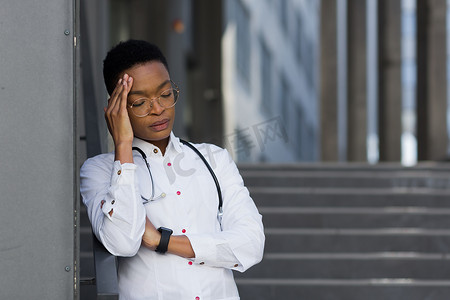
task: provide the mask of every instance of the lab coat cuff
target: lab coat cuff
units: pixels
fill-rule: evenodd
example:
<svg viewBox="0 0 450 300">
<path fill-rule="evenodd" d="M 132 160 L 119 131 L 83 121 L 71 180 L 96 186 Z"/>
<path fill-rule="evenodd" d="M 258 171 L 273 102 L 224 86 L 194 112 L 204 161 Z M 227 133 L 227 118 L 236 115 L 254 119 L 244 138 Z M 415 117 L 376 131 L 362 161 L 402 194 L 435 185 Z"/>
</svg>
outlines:
<svg viewBox="0 0 450 300">
<path fill-rule="evenodd" d="M 217 255 L 216 250 L 216 246 L 213 242 L 212 244 L 210 239 L 194 234 L 185 235 L 187 236 L 191 244 L 193 250 L 195 254 L 195 258 L 191 260 L 197 264 L 204 264 L 205 262 L 214 261 Z"/>
<path fill-rule="evenodd" d="M 118 185 L 125 185 L 134 184 L 135 171 L 137 168 L 136 164 L 131 163 L 127 163 L 121 164 L 120 161 L 115 161 L 113 165 L 113 169 L 111 177 L 111 186 Z"/>
</svg>

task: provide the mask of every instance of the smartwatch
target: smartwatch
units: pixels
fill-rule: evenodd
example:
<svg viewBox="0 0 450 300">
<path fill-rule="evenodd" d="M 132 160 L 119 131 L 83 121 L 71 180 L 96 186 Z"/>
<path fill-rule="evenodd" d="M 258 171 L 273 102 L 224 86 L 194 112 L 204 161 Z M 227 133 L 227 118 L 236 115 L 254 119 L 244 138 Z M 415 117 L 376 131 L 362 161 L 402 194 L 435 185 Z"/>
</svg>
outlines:
<svg viewBox="0 0 450 300">
<path fill-rule="evenodd" d="M 163 254 L 167 251 L 170 238 L 173 232 L 171 229 L 163 227 L 161 227 L 157 229 L 161 234 L 161 238 L 159 244 L 156 249 L 155 251 L 161 254 Z"/>
</svg>

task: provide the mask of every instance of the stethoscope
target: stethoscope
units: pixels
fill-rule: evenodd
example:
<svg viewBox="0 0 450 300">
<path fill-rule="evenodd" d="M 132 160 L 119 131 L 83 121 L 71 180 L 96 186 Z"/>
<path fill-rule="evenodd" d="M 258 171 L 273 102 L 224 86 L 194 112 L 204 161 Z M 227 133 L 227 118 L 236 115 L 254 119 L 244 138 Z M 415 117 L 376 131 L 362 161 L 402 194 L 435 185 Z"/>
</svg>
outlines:
<svg viewBox="0 0 450 300">
<path fill-rule="evenodd" d="M 220 226 L 222 221 L 223 211 L 222 207 L 223 203 L 221 190 L 219 182 L 214 172 L 209 164 L 205 158 L 200 152 L 197 148 L 190 143 L 184 140 L 180 139 L 180 142 L 192 149 L 202 160 L 206 166 L 212 177 L 215 183 L 218 195 L 219 203 L 218 208 L 218 212 L 217 216 Z M 155 193 L 154 182 L 146 154 L 138 147 L 134 147 L 131 149 L 138 151 L 142 157 L 146 164 L 150 177 L 152 188 L 152 193 L 150 198 L 146 198 L 141 195 L 144 204 L 160 199 L 167 197 L 164 192 L 159 195 L 155 198 Z"/>
</svg>

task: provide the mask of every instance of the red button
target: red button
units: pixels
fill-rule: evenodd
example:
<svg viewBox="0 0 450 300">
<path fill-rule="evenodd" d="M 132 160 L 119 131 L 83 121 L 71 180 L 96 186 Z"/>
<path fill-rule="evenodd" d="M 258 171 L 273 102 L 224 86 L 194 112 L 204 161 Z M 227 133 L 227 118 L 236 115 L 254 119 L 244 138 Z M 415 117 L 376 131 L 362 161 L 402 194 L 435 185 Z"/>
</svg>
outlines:
<svg viewBox="0 0 450 300">
<path fill-rule="evenodd" d="M 166 164 L 170 167 L 171 165 L 170 161 L 169 163 Z"/>
<path fill-rule="evenodd" d="M 197 296 L 195 299 L 198 300 L 200 300 L 200 297 Z"/>
<path fill-rule="evenodd" d="M 179 195 L 182 193 L 179 191 L 176 192 L 178 196 Z"/>
<path fill-rule="evenodd" d="M 189 261 L 188 264 L 191 265 L 194 263 L 191 261 Z"/>
<path fill-rule="evenodd" d="M 182 229 L 182 233 L 186 233 L 186 230 L 184 229 Z"/>
</svg>

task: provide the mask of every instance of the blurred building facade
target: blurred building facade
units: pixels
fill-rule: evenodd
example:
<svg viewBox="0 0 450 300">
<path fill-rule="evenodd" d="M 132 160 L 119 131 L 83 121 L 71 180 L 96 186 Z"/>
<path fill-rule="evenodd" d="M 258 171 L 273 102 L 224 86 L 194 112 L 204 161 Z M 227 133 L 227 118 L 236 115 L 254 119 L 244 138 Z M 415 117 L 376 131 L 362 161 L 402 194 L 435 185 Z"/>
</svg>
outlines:
<svg viewBox="0 0 450 300">
<path fill-rule="evenodd" d="M 316 161 L 319 157 L 319 117 L 318 95 L 319 23 L 320 1 L 306 0 L 261 1 L 249 0 L 226 0 L 220 1 L 186 0 L 151 1 L 100 0 L 95 2 L 81 1 L 81 13 L 85 16 L 81 39 L 82 54 L 82 65 L 85 114 L 92 117 L 86 120 L 87 131 L 99 131 L 94 134 L 86 132 L 86 140 L 102 140 L 97 150 L 86 154 L 90 156 L 108 149 L 107 133 L 102 114 L 107 97 L 101 77 L 101 61 L 110 47 L 120 41 L 130 39 L 143 39 L 158 44 L 167 56 L 172 78 L 181 87 L 181 101 L 177 105 L 177 119 L 174 130 L 177 135 L 197 142 L 212 142 L 227 148 L 237 161 L 245 161 Z M 97 112 L 93 112 L 93 102 Z"/>
<path fill-rule="evenodd" d="M 314 161 L 318 159 L 319 148 L 318 107 L 318 71 L 319 1 L 288 0 L 277 1 L 235 0 L 224 1 L 225 9 L 224 31 L 222 45 L 222 51 L 225 139 L 225 145 L 232 150 L 239 161 Z"/>
<path fill-rule="evenodd" d="M 343 0 L 341 1 L 321 1 L 321 53 L 320 57 L 321 149 L 321 161 L 396 162 L 412 163 L 427 160 L 444 160 L 448 158 L 447 103 L 446 39 L 447 17 L 447 0 L 422 0 L 418 1 L 398 0 Z"/>
<path fill-rule="evenodd" d="M 448 122 L 446 53 L 447 27 L 447 0 L 342 0 L 338 1 L 328 0 L 224 0 L 220 1 L 188 0 L 146 1 L 105 0 L 91 1 L 81 0 L 81 49 L 84 113 L 88 146 L 98 143 L 97 151 L 87 150 L 89 156 L 108 149 L 103 111 L 107 96 L 102 83 L 101 62 L 108 49 L 119 41 L 131 38 L 148 40 L 159 45 L 168 58 L 172 78 L 181 87 L 182 97 L 177 106 L 177 119 L 174 130 L 177 135 L 198 142 L 212 142 L 228 148 L 236 160 L 243 162 L 274 161 L 280 162 L 311 161 L 402 162 L 410 165 L 417 161 L 446 159 L 449 151 Z"/>
</svg>

